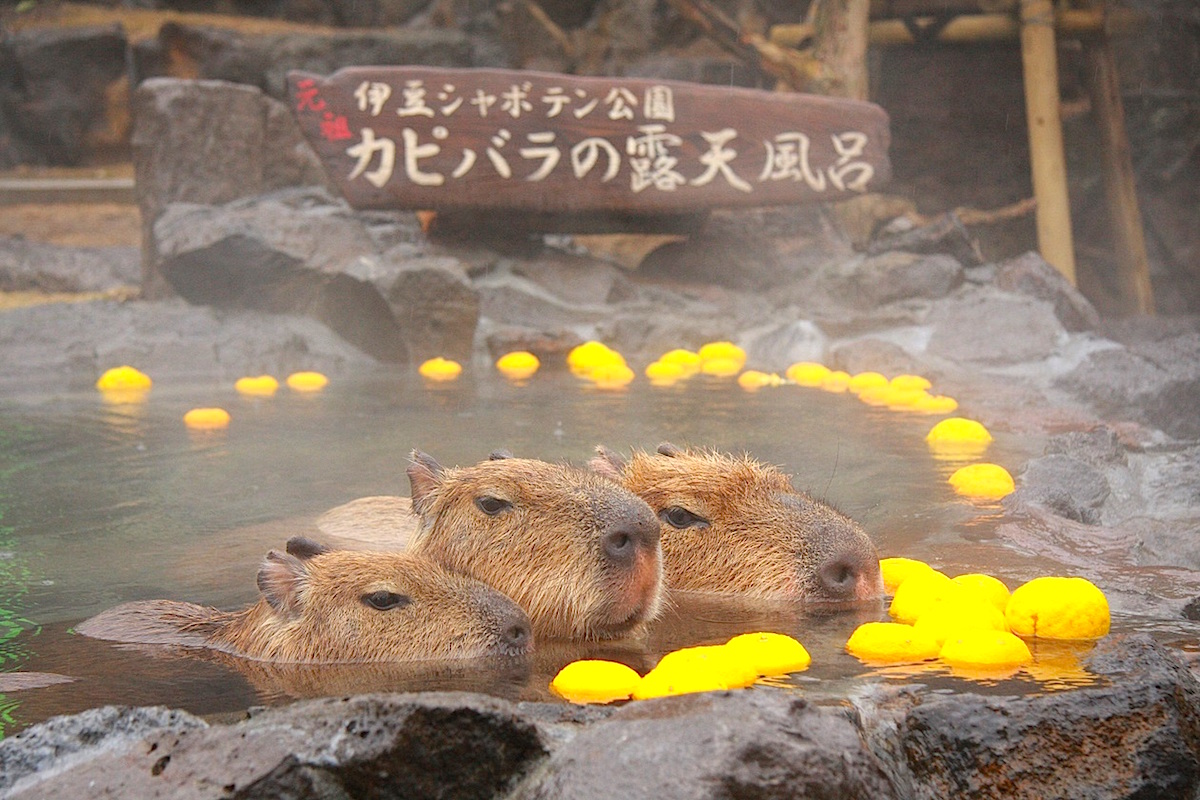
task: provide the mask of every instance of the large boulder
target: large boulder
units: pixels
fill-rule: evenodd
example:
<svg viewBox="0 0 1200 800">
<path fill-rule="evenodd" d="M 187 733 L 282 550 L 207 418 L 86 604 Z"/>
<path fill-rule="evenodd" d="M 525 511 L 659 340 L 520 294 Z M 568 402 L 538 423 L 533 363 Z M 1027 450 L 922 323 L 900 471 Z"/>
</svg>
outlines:
<svg viewBox="0 0 1200 800">
<path fill-rule="evenodd" d="M 929 354 L 958 363 L 1002 366 L 1046 359 L 1053 354 L 1067 334 L 1049 302 L 998 291 L 987 286 L 970 291 L 961 292 L 938 303 L 930 312 L 927 320 L 933 327 L 927 346 Z"/>
<path fill-rule="evenodd" d="M 110 119 L 107 97 L 125 80 L 127 43 L 123 28 L 115 24 L 107 26 L 33 29 L 0 33 L 0 168 L 21 164 L 77 165 L 96 148 L 120 146 L 127 131 L 127 119 Z"/>
<path fill-rule="evenodd" d="M 153 226 L 166 206 L 176 202 L 219 204 L 292 186 L 325 185 L 326 177 L 323 168 L 301 134 L 288 108 L 252 87 L 217 81 L 194 81 L 163 78 L 145 81 L 133 94 L 134 124 L 132 146 L 139 208 L 143 222 L 143 294 L 150 299 L 170 293 L 166 284 L 156 271 L 154 252 L 150 249 Z"/>
<path fill-rule="evenodd" d="M 421 65 L 447 67 L 476 67 L 472 42 L 464 32 L 453 30 L 385 28 L 349 31 L 265 33 L 250 35 L 227 28 L 167 22 L 160 30 L 158 40 L 140 47 L 138 59 L 140 77 L 152 77 L 158 64 L 187 65 L 188 73 L 202 79 L 220 80 L 255 87 L 279 101 L 287 97 L 287 72 L 293 69 L 328 75 L 341 67 L 359 65 Z"/>
<path fill-rule="evenodd" d="M 1094 800 L 1151 797 L 1193 798 L 1200 792 L 1200 686 L 1184 664 L 1146 636 L 1112 637 L 1101 642 L 1085 664 L 1098 679 L 1096 686 L 1032 696 L 992 696 L 971 693 L 900 695 L 883 704 L 902 709 L 895 716 L 878 708 L 863 709 L 875 748 L 901 761 L 899 774 L 911 781 L 911 796 L 918 798 L 1090 798 Z"/>
<path fill-rule="evenodd" d="M 840 710 L 818 707 L 790 693 L 771 689 L 755 689 L 747 691 L 697 694 L 635 703 L 618 711 L 609 718 L 589 726 L 552 754 L 545 766 L 513 794 L 513 798 L 643 798 L 648 799 L 816 797 L 883 800 L 898 796 L 875 756 L 867 748 L 856 726 Z"/>
<path fill-rule="evenodd" d="M 1200 405 L 1200 333 L 1188 332 L 1164 339 L 1131 343 L 1128 347 L 1113 347 L 1092 353 L 1072 371 L 1057 381 L 1057 386 L 1092 405 L 1098 413 L 1117 419 L 1129 419 L 1155 426 L 1171 436 L 1182 439 L 1200 439 L 1200 415 L 1195 414 Z"/>
<path fill-rule="evenodd" d="M 477 695 L 428 693 L 419 695 L 386 695 L 306 701 L 284 708 L 266 710 L 237 725 L 148 732 L 142 738 L 78 768 L 63 768 L 6 796 L 13 798 L 91 797 L 97 796 L 199 798 L 222 796 L 245 798 L 419 797 L 492 798 L 519 779 L 546 755 L 548 745 L 540 727 L 504 701 Z"/>
<path fill-rule="evenodd" d="M 72 247 L 29 240 L 22 237 L 0 237 L 0 291 L 85 292 L 100 292 L 136 286 L 140 279 L 140 260 L 137 247 Z"/>
</svg>

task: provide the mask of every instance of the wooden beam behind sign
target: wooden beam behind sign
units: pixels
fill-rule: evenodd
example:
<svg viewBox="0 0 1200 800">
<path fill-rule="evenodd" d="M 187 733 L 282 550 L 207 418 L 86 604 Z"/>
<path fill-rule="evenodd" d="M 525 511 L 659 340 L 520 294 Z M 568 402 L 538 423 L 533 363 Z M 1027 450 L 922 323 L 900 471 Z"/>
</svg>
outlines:
<svg viewBox="0 0 1200 800">
<path fill-rule="evenodd" d="M 301 128 L 348 201 L 357 208 L 422 209 L 501 209 L 560 214 L 609 211 L 639 214 L 683 213 L 721 207 L 774 205 L 833 200 L 874 190 L 890 178 L 888 116 L 875 104 L 826 97 L 633 78 L 588 78 L 524 71 L 411 67 L 350 67 L 325 77 L 302 72 L 289 73 L 291 100 Z"/>
</svg>

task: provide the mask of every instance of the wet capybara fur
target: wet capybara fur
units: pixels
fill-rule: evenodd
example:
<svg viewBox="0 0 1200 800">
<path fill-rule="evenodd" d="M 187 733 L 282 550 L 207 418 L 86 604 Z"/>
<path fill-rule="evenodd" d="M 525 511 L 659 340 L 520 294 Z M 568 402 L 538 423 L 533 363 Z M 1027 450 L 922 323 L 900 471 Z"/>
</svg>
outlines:
<svg viewBox="0 0 1200 800">
<path fill-rule="evenodd" d="M 163 600 L 127 602 L 77 625 L 76 632 L 96 638 L 125 642 L 205 647 L 252 659 L 283 663 L 384 662 L 475 658 L 493 655 L 523 655 L 533 647 L 529 618 L 510 598 L 476 580 L 451 572 L 426 557 L 405 553 L 373 553 L 330 550 L 308 539 L 295 536 L 287 542 L 287 552 L 269 551 L 258 573 L 259 601 L 240 611 L 224 611 L 185 602 Z"/>
<path fill-rule="evenodd" d="M 419 522 L 407 549 L 489 584 L 515 600 L 530 615 L 535 637 L 605 639 L 637 634 L 660 611 L 662 576 L 658 521 L 646 503 L 617 483 L 586 469 L 497 453 L 487 460 L 470 467 L 444 468 L 431 457 L 415 450 L 407 472 L 411 482 L 413 511 Z"/>
<path fill-rule="evenodd" d="M 862 527 L 833 508 L 793 488 L 787 475 L 752 458 L 662 444 L 655 453 L 634 451 L 628 461 L 601 446 L 591 463 L 594 470 L 616 479 L 649 503 L 660 521 L 665 580 L 669 590 L 781 598 L 809 603 L 835 603 L 879 598 L 884 593 L 877 552 Z"/>
</svg>

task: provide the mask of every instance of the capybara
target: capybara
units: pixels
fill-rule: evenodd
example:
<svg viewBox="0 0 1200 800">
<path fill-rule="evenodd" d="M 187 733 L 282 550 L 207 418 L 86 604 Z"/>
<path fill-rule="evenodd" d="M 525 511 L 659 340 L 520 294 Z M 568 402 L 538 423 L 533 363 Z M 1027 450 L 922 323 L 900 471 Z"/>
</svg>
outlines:
<svg viewBox="0 0 1200 800">
<path fill-rule="evenodd" d="M 380 662 L 472 658 L 494 655 L 523 655 L 533 647 L 529 617 L 511 600 L 482 582 L 451 572 L 425 557 L 404 553 L 369 553 L 331 550 L 304 537 L 294 537 L 287 542 L 287 552 L 269 551 L 256 577 L 261 596 L 255 604 L 238 611 L 226 611 L 178 601 L 135 601 L 107 610 L 76 627 L 77 632 L 96 638 L 127 642 L 205 647 L 252 659 L 285 663 Z"/>
<path fill-rule="evenodd" d="M 586 469 L 497 453 L 473 467 L 443 468 L 431 456 L 414 450 L 407 472 L 412 487 L 412 508 L 419 522 L 407 551 L 424 556 L 490 584 L 514 599 L 530 615 L 535 636 L 556 638 L 607 639 L 640 633 L 644 623 L 656 617 L 660 609 L 662 576 L 658 521 L 647 504 L 617 483 Z"/>
<path fill-rule="evenodd" d="M 877 552 L 861 526 L 831 507 L 795 489 L 782 471 L 751 458 L 662 444 L 654 454 L 635 450 L 627 461 L 601 446 L 591 463 L 594 470 L 612 477 L 648 502 L 660 520 L 665 581 L 669 590 L 784 598 L 809 603 L 868 600 L 882 596 L 883 588 Z"/>
</svg>

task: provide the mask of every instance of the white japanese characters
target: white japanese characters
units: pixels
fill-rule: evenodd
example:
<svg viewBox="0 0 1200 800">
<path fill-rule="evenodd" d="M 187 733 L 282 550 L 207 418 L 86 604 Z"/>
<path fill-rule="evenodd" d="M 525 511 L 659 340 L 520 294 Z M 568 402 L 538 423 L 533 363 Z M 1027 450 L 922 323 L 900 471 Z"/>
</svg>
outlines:
<svg viewBox="0 0 1200 800">
<path fill-rule="evenodd" d="M 555 179 L 609 185 L 625 173 L 630 193 L 675 193 L 719 185 L 744 195 L 754 195 L 756 187 L 779 182 L 801 183 L 813 192 L 866 192 L 876 172 L 867 153 L 871 143 L 867 134 L 856 130 L 822 133 L 815 139 L 803 130 L 783 130 L 761 141 L 743 137 L 734 125 L 712 130 L 685 130 L 680 127 L 675 91 L 669 85 L 611 85 L 595 91 L 545 80 L 546 75 L 537 80 L 515 80 L 504 89 L 494 83 L 466 88 L 447 81 L 411 77 L 395 83 L 365 79 L 351 92 L 356 111 L 380 122 L 352 130 L 345 117 L 331 112 L 312 81 L 298 85 L 299 110 L 322 114 L 320 133 L 327 142 L 345 141 L 344 152 L 353 161 L 346 180 L 363 180 L 380 190 L 396 180 L 418 187 L 440 187 L 477 178 L 534 183 Z M 468 139 L 451 133 L 463 117 L 474 120 L 475 137 Z M 495 129 L 481 138 L 477 132 L 482 119 Z M 397 123 L 385 123 L 387 118 L 399 121 L 399 137 L 380 135 L 379 130 L 397 131 Z"/>
</svg>

